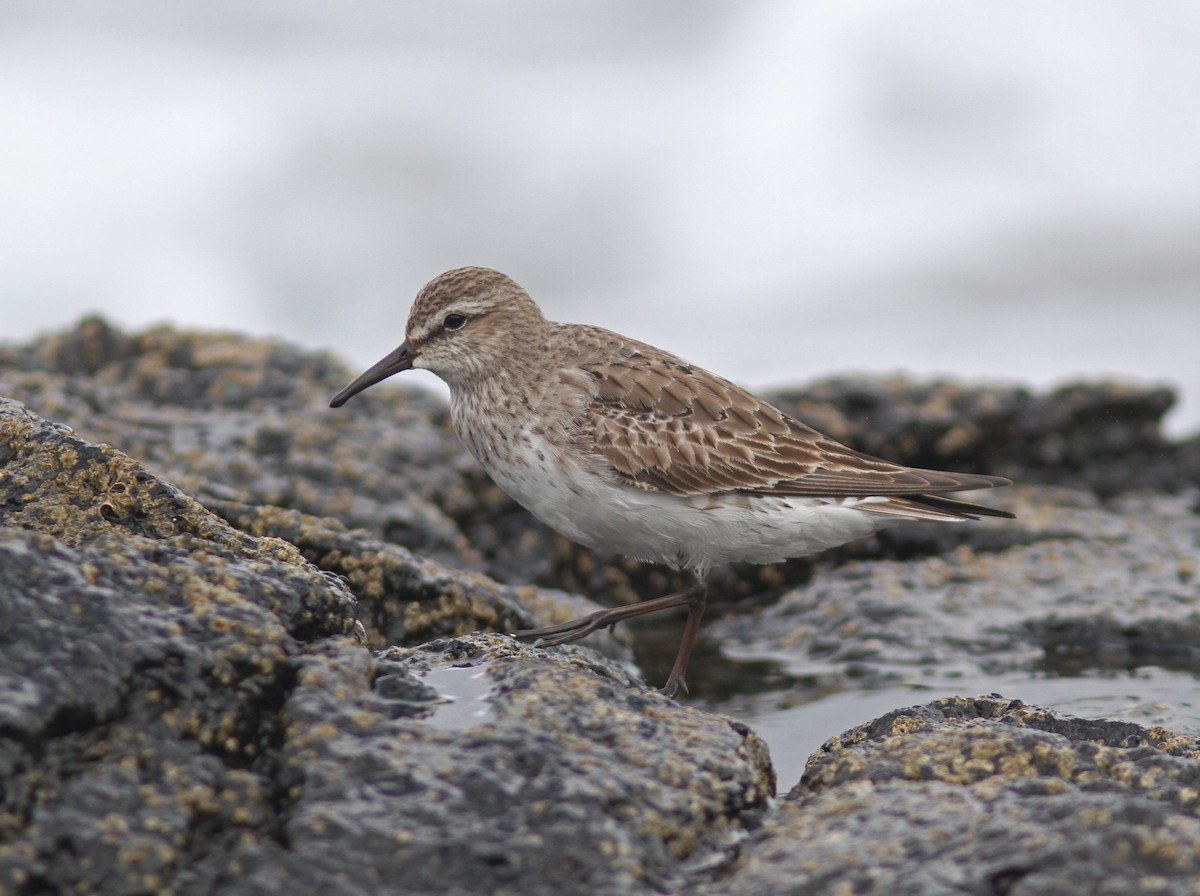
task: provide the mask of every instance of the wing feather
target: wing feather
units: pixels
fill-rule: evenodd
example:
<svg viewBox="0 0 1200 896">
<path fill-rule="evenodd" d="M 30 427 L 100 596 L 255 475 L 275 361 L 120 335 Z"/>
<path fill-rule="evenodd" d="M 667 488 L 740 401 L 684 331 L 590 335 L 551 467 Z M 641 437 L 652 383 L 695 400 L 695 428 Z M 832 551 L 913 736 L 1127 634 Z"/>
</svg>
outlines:
<svg viewBox="0 0 1200 896">
<path fill-rule="evenodd" d="M 649 346 L 623 339 L 621 352 L 581 365 L 596 386 L 582 426 L 591 428 L 596 448 L 620 478 L 638 487 L 684 496 L 728 492 L 800 496 L 904 496 L 994 487 L 1010 483 L 1000 477 L 910 468 L 857 452 L 828 438 L 730 382 Z"/>
</svg>

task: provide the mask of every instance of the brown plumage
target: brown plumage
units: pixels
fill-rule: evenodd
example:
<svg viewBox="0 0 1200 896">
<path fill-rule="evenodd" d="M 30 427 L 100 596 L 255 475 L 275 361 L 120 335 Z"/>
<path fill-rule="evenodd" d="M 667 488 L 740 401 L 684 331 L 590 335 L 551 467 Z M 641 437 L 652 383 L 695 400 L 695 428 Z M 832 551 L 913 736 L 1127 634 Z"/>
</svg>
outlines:
<svg viewBox="0 0 1200 896">
<path fill-rule="evenodd" d="M 815 497 L 828 496 L 903 496 L 996 487 L 1011 484 L 1001 477 L 926 470 L 906 467 L 847 448 L 728 381 L 658 349 L 601 330 L 618 358 L 604 362 L 579 364 L 596 380 L 597 392 L 587 409 L 595 447 L 627 482 L 643 489 L 656 489 L 680 496 L 727 492 Z M 992 508 L 958 502 L 962 509 L 986 515 L 1007 515 Z"/>
<path fill-rule="evenodd" d="M 462 441 L 504 489 L 552 527 L 589 546 L 672 564 L 696 572 L 697 584 L 681 593 L 522 634 L 552 645 L 574 640 L 606 624 L 673 606 L 688 606 L 689 618 L 680 652 L 665 689 L 672 696 L 682 687 L 688 658 L 697 636 L 704 603 L 703 576 L 711 566 L 735 560 L 767 562 L 824 550 L 903 520 L 965 521 L 981 516 L 1011 517 L 1010 513 L 945 497 L 946 493 L 1008 485 L 1002 477 L 911 468 L 857 452 L 825 436 L 732 383 L 660 349 L 598 327 L 550 322 L 522 289 L 504 274 L 484 268 L 463 268 L 445 273 L 422 288 L 410 312 L 405 342 L 334 397 L 332 407 L 400 370 L 418 366 L 435 372 L 450 385 L 452 421 Z"/>
</svg>

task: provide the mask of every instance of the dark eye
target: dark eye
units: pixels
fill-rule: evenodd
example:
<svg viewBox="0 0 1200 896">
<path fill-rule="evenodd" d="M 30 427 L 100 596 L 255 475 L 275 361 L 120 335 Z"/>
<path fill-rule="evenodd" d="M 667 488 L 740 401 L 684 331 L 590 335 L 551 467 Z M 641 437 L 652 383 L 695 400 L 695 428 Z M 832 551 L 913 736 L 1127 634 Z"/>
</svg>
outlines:
<svg viewBox="0 0 1200 896">
<path fill-rule="evenodd" d="M 448 330 L 460 330 L 465 324 L 467 319 L 463 314 L 452 313 L 447 315 L 444 321 L 444 328 Z"/>
</svg>

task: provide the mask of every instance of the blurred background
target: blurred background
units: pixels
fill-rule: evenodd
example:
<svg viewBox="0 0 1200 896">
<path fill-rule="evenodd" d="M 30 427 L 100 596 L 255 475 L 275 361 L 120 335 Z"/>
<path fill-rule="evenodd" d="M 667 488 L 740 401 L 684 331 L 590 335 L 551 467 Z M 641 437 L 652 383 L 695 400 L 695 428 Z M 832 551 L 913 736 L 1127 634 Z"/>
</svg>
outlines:
<svg viewBox="0 0 1200 896">
<path fill-rule="evenodd" d="M 1110 374 L 1180 388 L 1183 401 L 1169 422 L 1175 435 L 1200 429 L 1200 6 L 1189 2 L 863 2 L 751 0 L 642 0 L 397 3 L 387 0 L 289 0 L 89 3 L 8 0 L 0 10 L 0 340 L 21 341 L 95 311 L 130 329 L 158 321 L 266 335 L 333 352 L 359 370 L 399 343 L 412 294 L 431 276 L 463 263 L 497 266 L 526 286 L 552 318 L 600 323 L 660 345 L 757 388 L 839 372 L 909 372 L 1041 385 Z"/>
</svg>

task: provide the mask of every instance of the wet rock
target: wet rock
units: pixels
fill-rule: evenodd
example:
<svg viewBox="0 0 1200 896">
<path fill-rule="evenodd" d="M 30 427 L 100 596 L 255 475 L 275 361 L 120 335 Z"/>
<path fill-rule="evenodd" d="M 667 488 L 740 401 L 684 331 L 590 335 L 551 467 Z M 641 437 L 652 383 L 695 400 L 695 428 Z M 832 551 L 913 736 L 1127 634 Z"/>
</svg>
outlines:
<svg viewBox="0 0 1200 896">
<path fill-rule="evenodd" d="M 615 603 L 668 592 L 681 583 L 668 571 L 582 550 L 549 532 L 497 490 L 456 443 L 442 402 L 396 383 L 332 412 L 326 401 L 352 374 L 329 358 L 272 342 L 159 328 L 127 335 L 94 318 L 24 347 L 0 348 L 0 396 L 0 436 L 0 892 L 418 892 L 1013 892 L 1132 891 L 1147 880 L 1162 893 L 1194 892 L 1196 744 L 1191 736 L 1127 722 L 1076 720 L 1002 700 L 946 700 L 892 713 L 825 744 L 781 806 L 771 806 L 772 769 L 761 741 L 744 724 L 667 701 L 636 680 L 663 681 L 649 626 L 638 626 L 633 660 L 620 632 L 544 651 L 495 633 L 587 612 L 589 596 Z M 817 427 L 864 450 L 911 463 L 1010 474 L 1020 485 L 985 497 L 1019 513 L 1016 522 L 900 527 L 815 559 L 767 567 L 736 567 L 717 573 L 711 617 L 689 675 L 693 705 L 739 706 L 748 694 L 794 706 L 901 684 L 952 692 L 959 678 L 1121 673 L 1142 663 L 1195 676 L 1200 440 L 1171 444 L 1158 427 L 1171 397 L 1163 390 L 1085 383 L 1050 394 L 894 379 L 820 382 L 780 401 Z M 795 716 L 776 753 L 848 726 Z M 662 655 L 674 655 L 679 621 L 661 624 Z M 1163 715 L 1184 722 L 1190 695 L 1179 692 Z"/>
<path fill-rule="evenodd" d="M 196 618 L 220 628 L 239 625 L 263 611 L 271 613 L 291 638 L 304 638 L 349 632 L 354 624 L 355 601 L 351 593 L 333 577 L 305 562 L 294 545 L 279 539 L 257 539 L 231 527 L 182 492 L 112 447 L 85 442 L 66 428 L 38 418 L 16 402 L 0 398 L 0 527 L 20 529 L 51 537 L 66 547 L 92 549 L 113 559 L 103 566 L 128 593 L 171 594 Z M 128 559 L 141 551 L 154 557 L 153 574 Z M 29 574 L 27 564 L 17 564 L 14 573 Z M 259 622 L 246 622 L 257 630 Z"/>
<path fill-rule="evenodd" d="M 532 616 L 521 608 L 517 593 L 479 574 L 456 572 L 431 561 L 420 559 L 404 548 L 379 540 L 364 530 L 349 530 L 336 521 L 273 506 L 254 506 L 210 499 L 208 505 L 241 530 L 257 535 L 281 538 L 296 546 L 306 558 L 324 570 L 343 576 L 362 603 L 360 619 L 365 625 L 371 645 L 380 648 L 393 644 L 419 644 L 437 637 L 466 634 L 482 630 L 511 631 L 535 626 Z"/>
<path fill-rule="evenodd" d="M 885 892 L 890 894 L 1131 893 L 1193 894 L 1200 890 L 1200 742 L 1133 725 L 1062 718 L 1022 703 L 995 697 L 953 698 L 894 712 L 831 740 L 811 760 L 803 781 L 788 794 L 779 812 L 714 879 L 690 892 L 707 894 Z"/>
<path fill-rule="evenodd" d="M 1084 493 L 1024 488 L 1008 503 L 1019 519 L 987 524 L 997 529 L 1013 529 L 1007 550 L 982 551 L 965 544 L 935 555 L 908 559 L 855 559 L 824 567 L 808 582 L 783 593 L 776 602 L 751 614 L 725 614 L 706 626 L 706 637 L 735 655 L 762 651 L 778 658 L 774 676 L 791 677 L 826 692 L 914 683 L 951 688 L 956 677 L 975 681 L 1022 676 L 1077 675 L 1085 671 L 1114 674 L 1145 665 L 1193 673 L 1197 667 L 1195 642 L 1200 585 L 1196 575 L 1195 545 L 1200 543 L 1200 520 L 1188 495 L 1137 494 L 1102 504 Z M 1191 716 L 1186 695 L 1180 694 L 1159 711 L 1182 722 Z"/>
<path fill-rule="evenodd" d="M 760 822 L 775 785 L 766 748 L 746 726 L 683 707 L 633 682 L 623 668 L 590 651 L 530 648 L 499 634 L 431 641 L 416 649 L 392 648 L 375 657 L 355 634 L 355 600 L 341 578 L 308 562 L 290 541 L 241 531 L 113 448 L 95 445 L 5 399 L 0 404 L 0 800 L 0 890 L 5 892 L 240 893 L 387 891 L 402 881 L 406 892 L 651 893 L 680 876 L 681 861 L 721 848 Z M 457 576 L 354 532 L 297 514 L 225 507 L 252 528 L 285 531 L 313 553 L 344 569 L 370 600 L 372 580 L 394 590 L 467 595 L 502 623 L 523 617 L 510 594 L 477 575 Z M 447 726 L 434 672 L 475 666 L 487 680 L 483 717 Z"/>
<path fill-rule="evenodd" d="M 93 317 L 24 347 L 0 347 L 0 393 L 20 400 L 43 417 L 71 426 L 91 441 L 113 443 L 198 498 L 290 508 L 313 516 L 331 518 L 454 568 L 474 568 L 508 583 L 556 587 L 617 603 L 675 590 L 679 582 L 659 569 L 580 550 L 533 519 L 495 486 L 455 440 L 444 403 L 400 381 L 364 394 L 335 412 L 327 400 L 353 374 L 329 357 L 266 340 L 156 328 L 130 336 Z M 902 378 L 825 380 L 770 396 L 803 420 L 861 450 L 917 465 L 1000 473 L 1021 481 L 1083 488 L 1106 497 L 1144 488 L 1175 492 L 1200 483 L 1200 438 L 1172 444 L 1159 426 L 1173 399 L 1168 390 L 1116 384 L 1079 384 L 1041 395 L 1009 386 L 975 387 Z M 996 527 L 922 527 L 903 537 L 887 533 L 868 543 L 881 557 L 937 552 L 967 540 L 975 549 L 998 549 Z M 714 583 L 714 602 L 754 600 L 765 592 L 805 580 L 811 565 L 803 561 L 769 568 L 741 567 Z"/>
<path fill-rule="evenodd" d="M 481 574 L 449 568 L 416 556 L 402 547 L 377 539 L 365 530 L 348 530 L 337 521 L 270 506 L 252 506 L 209 498 L 207 505 L 238 528 L 256 535 L 282 538 L 299 548 L 304 557 L 322 569 L 344 577 L 359 600 L 359 620 L 363 623 L 368 644 L 376 649 L 394 645 L 418 645 L 437 638 L 487 631 L 508 632 L 552 624 L 601 609 L 597 604 L 576 595 L 528 586 L 506 587 Z M 613 632 L 601 632 L 588 646 L 627 663 L 632 659 L 624 638 Z"/>
<path fill-rule="evenodd" d="M 355 860 L 308 870 L 307 886 L 386 887 L 402 879 L 405 892 L 649 893 L 669 886 L 680 877 L 680 860 L 723 845 L 760 821 L 775 787 L 763 744 L 743 726 L 680 707 L 660 695 L 635 686 L 623 672 L 575 650 L 544 653 L 492 635 L 435 642 L 412 650 L 390 649 L 376 661 L 374 676 L 452 669 L 486 679 L 486 712 L 473 723 L 440 721 L 436 711 L 422 723 L 389 719 L 389 702 L 379 695 L 364 657 L 352 664 L 339 656 L 309 656 L 285 713 L 289 721 L 284 772 L 304 781 L 298 797 L 289 808 L 288 838 L 295 854 L 350 855 Z M 346 783 L 348 770 L 352 781 L 370 781 L 371 800 Z"/>
<path fill-rule="evenodd" d="M 12 401 L 0 400 L 0 643 L 0 888 L 7 892 L 165 892 L 210 850 L 220 854 L 240 842 L 275 849 L 279 822 L 271 776 L 283 727 L 279 714 L 294 677 L 293 662 L 309 640 L 338 637 L 353 630 L 355 602 L 348 588 L 303 560 L 292 544 L 239 532 L 117 450 L 84 442 L 62 427 L 44 422 Z"/>
<path fill-rule="evenodd" d="M 439 560 L 481 569 L 482 557 L 465 539 L 452 514 L 477 505 L 464 472 L 476 470 L 449 430 L 446 406 L 418 389 L 390 389 L 368 394 L 353 412 L 334 412 L 327 407 L 330 396 L 349 373 L 332 359 L 275 342 L 214 333 L 192 333 L 160 327 L 127 337 L 98 319 L 88 319 L 75 328 L 25 347 L 0 349 L 0 394 L 21 401 L 42 417 L 71 426 L 89 441 L 116 445 L 202 502 L 207 498 L 291 508 L 315 516 L 329 517 Z"/>
<path fill-rule="evenodd" d="M 1150 387 L 1121 382 L 1075 383 L 1039 395 L 1021 387 L 969 387 L 949 381 L 913 381 L 904 377 L 884 378 L 834 378 L 776 392 L 771 397 L 782 407 L 821 431 L 864 452 L 919 467 L 993 473 L 1032 483 L 1083 488 L 1106 498 L 1135 489 L 1175 491 L 1188 485 L 1200 485 L 1200 437 L 1174 444 L 1163 434 L 1161 422 L 1176 400 L 1167 387 Z"/>
</svg>

